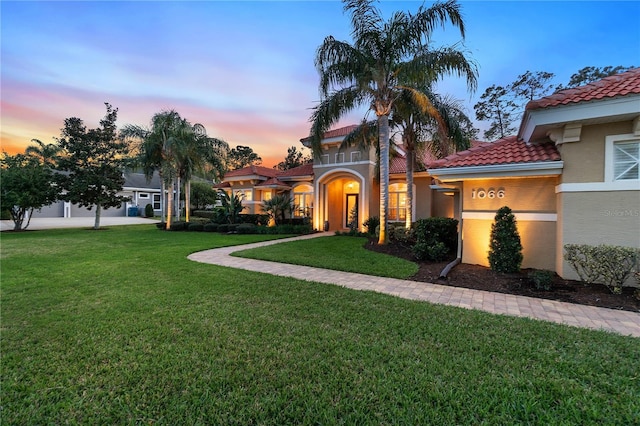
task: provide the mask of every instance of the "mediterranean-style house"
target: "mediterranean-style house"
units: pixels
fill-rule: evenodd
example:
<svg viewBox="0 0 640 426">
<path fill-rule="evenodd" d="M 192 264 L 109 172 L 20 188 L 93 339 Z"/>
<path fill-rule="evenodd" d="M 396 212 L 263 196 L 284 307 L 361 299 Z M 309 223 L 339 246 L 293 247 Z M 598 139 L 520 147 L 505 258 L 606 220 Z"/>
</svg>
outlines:
<svg viewBox="0 0 640 426">
<path fill-rule="evenodd" d="M 598 245 L 602 243 L 640 248 L 640 69 L 636 68 L 577 88 L 567 89 L 531 102 L 526 106 L 518 134 L 492 143 L 477 143 L 470 149 L 436 161 L 426 159 L 414 175 L 414 201 L 412 206 L 406 206 L 405 160 L 401 155 L 391 160 L 388 220 L 402 222 L 409 207 L 415 219 L 437 216 L 459 219 L 459 256 L 464 263 L 487 265 L 490 228 L 497 210 L 507 204 L 515 214 L 524 249 L 523 268 L 551 269 L 566 278 L 577 278 L 563 258 L 563 245 L 570 243 Z M 313 163 L 283 172 L 259 166 L 251 166 L 227 173 L 219 187 L 244 194 L 245 213 L 260 213 L 261 202 L 279 193 L 289 193 L 297 207 L 295 215 L 309 215 L 315 229 L 339 230 L 347 227 L 350 214 L 356 206 L 359 226 L 369 217 L 379 215 L 379 186 L 376 175 L 375 149 L 339 148 L 343 138 L 354 129 L 350 126 L 326 132 L 321 142 L 322 154 L 315 157 Z M 302 138 L 301 143 L 308 147 L 310 138 Z"/>
</svg>

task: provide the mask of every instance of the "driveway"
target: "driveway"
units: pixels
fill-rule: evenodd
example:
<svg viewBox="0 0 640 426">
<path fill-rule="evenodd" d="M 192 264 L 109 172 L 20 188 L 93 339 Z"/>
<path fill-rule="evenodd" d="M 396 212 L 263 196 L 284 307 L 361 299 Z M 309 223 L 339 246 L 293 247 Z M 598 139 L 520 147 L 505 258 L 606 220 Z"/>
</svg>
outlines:
<svg viewBox="0 0 640 426">
<path fill-rule="evenodd" d="M 78 217 L 74 218 L 33 218 L 30 223 L 27 230 L 57 229 L 62 228 L 88 228 L 93 227 L 95 221 L 95 217 Z M 101 227 L 122 225 L 141 224 L 150 224 L 157 223 L 158 220 L 139 217 L 101 217 L 100 224 Z M 0 231 L 13 230 L 14 226 L 13 221 L 9 220 L 2 220 L 0 223 Z"/>
</svg>

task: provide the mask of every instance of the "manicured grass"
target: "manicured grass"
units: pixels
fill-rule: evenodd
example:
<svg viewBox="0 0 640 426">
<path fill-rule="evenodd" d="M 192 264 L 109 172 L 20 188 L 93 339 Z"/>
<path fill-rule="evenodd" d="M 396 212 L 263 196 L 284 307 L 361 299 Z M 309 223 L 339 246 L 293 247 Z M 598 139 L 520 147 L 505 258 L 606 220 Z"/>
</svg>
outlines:
<svg viewBox="0 0 640 426">
<path fill-rule="evenodd" d="M 273 246 L 250 249 L 233 253 L 234 256 L 316 267 L 379 276 L 404 279 L 416 274 L 418 270 L 417 264 L 395 257 L 370 251 L 363 248 L 368 239 L 361 237 L 331 236 L 306 240 L 294 241 Z"/>
<path fill-rule="evenodd" d="M 212 247 L 269 238 L 265 236 L 222 236 L 206 233 L 168 233 L 144 225 L 99 231 L 67 230 L 2 234 L 1 321 L 2 330 L 1 409 L 2 424 L 539 424 L 640 424 L 640 339 L 540 322 L 409 301 L 385 295 L 190 262 L 186 257 L 189 253 Z"/>
</svg>

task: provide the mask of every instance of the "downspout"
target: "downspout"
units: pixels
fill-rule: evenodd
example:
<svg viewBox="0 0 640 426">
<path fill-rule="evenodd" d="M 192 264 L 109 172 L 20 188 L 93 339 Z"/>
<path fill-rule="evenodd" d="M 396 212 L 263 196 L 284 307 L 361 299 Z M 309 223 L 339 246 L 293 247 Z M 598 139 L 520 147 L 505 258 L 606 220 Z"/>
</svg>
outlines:
<svg viewBox="0 0 640 426">
<path fill-rule="evenodd" d="M 458 241 L 457 254 L 456 259 L 449 263 L 445 267 L 440 274 L 439 279 L 446 279 L 451 270 L 456 266 L 461 263 L 462 253 L 462 240 L 463 224 L 462 215 L 463 193 L 462 195 L 463 184 L 459 182 L 459 189 L 453 197 L 458 197 L 457 207 L 457 213 L 459 225 L 458 236 Z M 456 203 L 454 198 L 454 209 Z"/>
</svg>

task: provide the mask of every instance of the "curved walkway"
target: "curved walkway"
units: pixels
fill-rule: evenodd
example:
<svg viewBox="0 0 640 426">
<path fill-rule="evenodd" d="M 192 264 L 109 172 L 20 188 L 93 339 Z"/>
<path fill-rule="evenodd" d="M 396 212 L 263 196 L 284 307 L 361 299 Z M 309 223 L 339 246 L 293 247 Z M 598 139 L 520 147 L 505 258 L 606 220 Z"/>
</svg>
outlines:
<svg viewBox="0 0 640 426">
<path fill-rule="evenodd" d="M 477 309 L 492 313 L 531 318 L 591 329 L 600 329 L 630 336 L 640 337 L 640 313 L 629 312 L 520 296 L 432 284 L 398 279 L 379 277 L 312 267 L 233 257 L 231 253 L 250 248 L 266 246 L 288 241 L 334 235 L 331 233 L 318 233 L 304 236 L 208 250 L 191 254 L 188 258 L 194 261 L 294 278 L 304 280 L 337 285 L 358 290 L 368 290 L 393 295 L 403 298 L 471 309 Z"/>
</svg>

